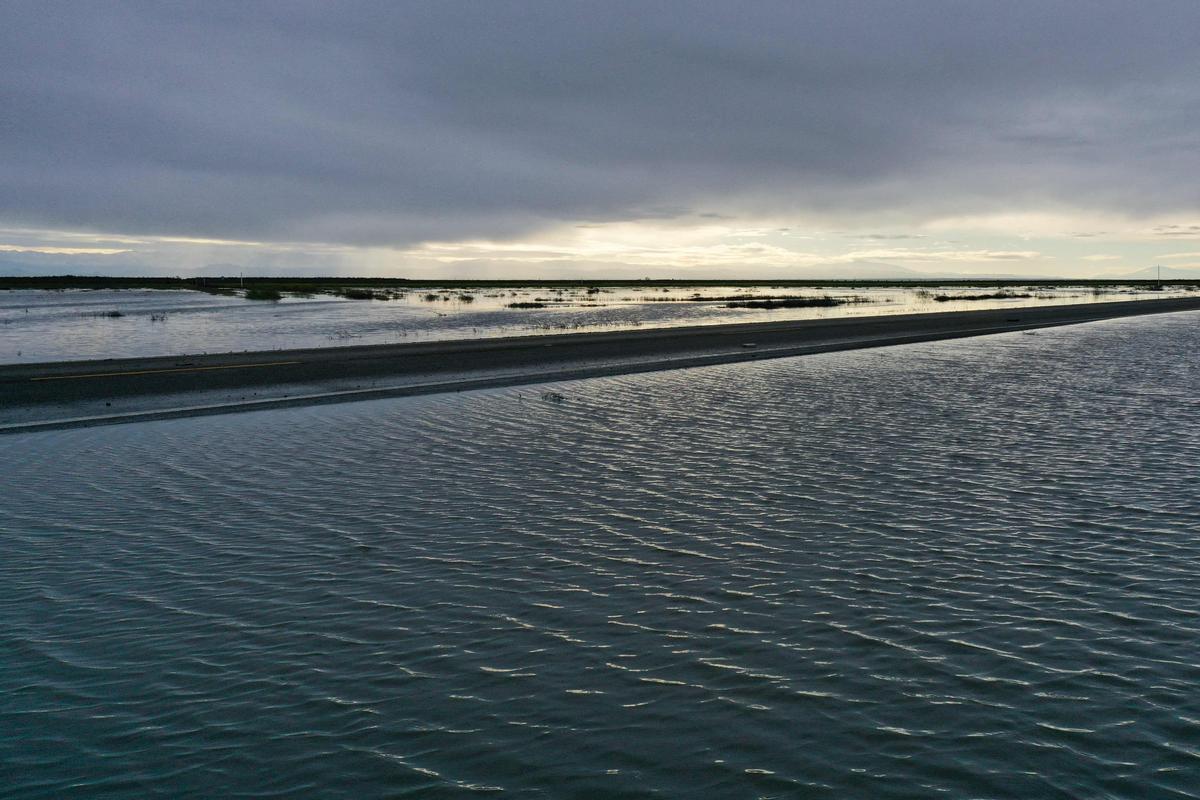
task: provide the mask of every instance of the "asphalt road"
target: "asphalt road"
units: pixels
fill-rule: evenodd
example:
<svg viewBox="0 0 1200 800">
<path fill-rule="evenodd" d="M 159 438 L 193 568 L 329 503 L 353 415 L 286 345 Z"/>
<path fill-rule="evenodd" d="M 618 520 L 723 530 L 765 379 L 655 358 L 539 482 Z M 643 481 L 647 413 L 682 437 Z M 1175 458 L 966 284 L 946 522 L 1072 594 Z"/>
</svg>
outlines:
<svg viewBox="0 0 1200 800">
<path fill-rule="evenodd" d="M 513 375 L 531 374 L 525 382 L 788 355 L 971 336 L 1137 315 L 1200 309 L 1200 297 L 1026 308 L 659 329 L 281 351 L 64 362 L 24 365 L 0 365 L 0 424 L 13 409 L 124 406 L 129 399 L 221 391 L 255 393 L 256 397 L 284 396 L 288 388 L 365 381 L 376 387 L 418 376 L 426 391 L 437 391 L 437 383 L 467 374 L 475 377 L 472 387 L 520 383 Z"/>
</svg>

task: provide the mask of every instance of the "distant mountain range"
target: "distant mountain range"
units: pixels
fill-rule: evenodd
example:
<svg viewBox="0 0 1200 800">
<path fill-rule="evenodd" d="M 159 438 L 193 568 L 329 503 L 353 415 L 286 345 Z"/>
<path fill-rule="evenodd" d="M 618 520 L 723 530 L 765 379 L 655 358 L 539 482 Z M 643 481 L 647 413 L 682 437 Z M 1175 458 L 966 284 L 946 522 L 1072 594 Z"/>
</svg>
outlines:
<svg viewBox="0 0 1200 800">
<path fill-rule="evenodd" d="M 1164 281 L 1171 280 L 1191 280 L 1200 279 L 1200 268 L 1176 268 L 1164 266 L 1160 267 L 1152 266 L 1130 273 L 1111 275 L 1098 276 L 1106 279 L 1119 280 L 1157 280 L 1160 276 Z"/>
<path fill-rule="evenodd" d="M 1037 276 L 1006 273 L 979 273 L 923 271 L 885 262 L 863 260 L 848 263 L 838 262 L 801 267 L 776 267 L 756 270 L 745 277 L 756 279 L 826 280 L 1009 281 L 1058 280 L 1060 276 Z M 85 275 L 120 276 L 159 276 L 170 273 L 163 269 L 106 255 L 65 258 L 53 254 L 0 252 L 0 276 Z M 249 267 L 233 263 L 211 263 L 203 267 L 177 271 L 184 276 L 232 277 L 239 275 L 266 277 L 303 277 L 307 275 L 329 275 L 328 265 Z M 535 278 L 520 273 L 513 265 L 481 262 L 459 265 L 440 276 L 449 279 Z M 617 263 L 593 262 L 569 272 L 565 267 L 563 277 L 574 277 L 581 280 L 642 277 L 643 268 Z M 1092 275 L 1092 279 L 1131 281 L 1153 281 L 1159 277 L 1159 267 L 1151 266 L 1133 272 Z M 727 271 L 689 271 L 677 275 L 655 270 L 649 277 L 684 279 L 716 279 L 738 277 Z M 1161 266 L 1162 280 L 1200 280 L 1200 269 Z M 406 277 L 437 280 L 436 276 L 418 273 Z M 537 280 L 553 275 L 537 274 Z"/>
<path fill-rule="evenodd" d="M 787 278 L 802 280 L 830 280 L 834 279 L 849 280 L 1002 280 L 1035 280 L 1034 276 L 997 273 L 986 274 L 953 272 L 934 272 L 918 270 L 884 262 L 857 261 L 849 263 L 838 263 L 801 268 L 792 268 L 787 270 Z M 1041 279 L 1057 279 L 1052 276 L 1045 276 Z"/>
</svg>

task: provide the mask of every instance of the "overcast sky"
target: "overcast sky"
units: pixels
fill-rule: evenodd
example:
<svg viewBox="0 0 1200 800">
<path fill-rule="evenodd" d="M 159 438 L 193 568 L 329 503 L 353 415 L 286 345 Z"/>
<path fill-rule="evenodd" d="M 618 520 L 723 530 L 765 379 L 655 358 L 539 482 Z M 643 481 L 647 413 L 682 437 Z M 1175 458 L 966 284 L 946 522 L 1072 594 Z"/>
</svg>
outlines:
<svg viewBox="0 0 1200 800">
<path fill-rule="evenodd" d="M 1174 2 L 693 2 L 333 2 L 65 3 L 0 1 L 0 272 L 348 273 L 422 276 L 777 276 L 907 269 L 935 272 L 1077 275 L 1129 272 L 1153 264 L 1200 269 L 1200 2 Z"/>
</svg>

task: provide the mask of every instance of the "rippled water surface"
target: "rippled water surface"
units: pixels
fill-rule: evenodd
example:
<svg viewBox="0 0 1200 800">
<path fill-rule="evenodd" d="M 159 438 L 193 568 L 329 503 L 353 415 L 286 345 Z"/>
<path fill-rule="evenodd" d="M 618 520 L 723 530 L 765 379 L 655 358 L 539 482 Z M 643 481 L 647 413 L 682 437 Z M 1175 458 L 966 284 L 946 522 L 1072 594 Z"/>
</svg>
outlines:
<svg viewBox="0 0 1200 800">
<path fill-rule="evenodd" d="M 1200 796 L 1200 369 L 1200 314 L 1171 314 L 1004 336 L 559 384 L 563 402 L 542 400 L 546 386 L 2 437 L 0 499 L 0 793 L 7 797 L 458 797 L 488 792 L 519 797 L 1156 798 Z"/>
</svg>

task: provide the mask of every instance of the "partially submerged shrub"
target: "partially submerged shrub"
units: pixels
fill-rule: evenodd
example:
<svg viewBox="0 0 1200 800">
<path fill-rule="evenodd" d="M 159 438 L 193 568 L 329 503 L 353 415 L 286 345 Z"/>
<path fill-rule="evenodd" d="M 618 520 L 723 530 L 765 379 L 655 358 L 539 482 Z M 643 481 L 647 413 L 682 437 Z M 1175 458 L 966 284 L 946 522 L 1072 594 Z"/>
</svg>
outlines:
<svg viewBox="0 0 1200 800">
<path fill-rule="evenodd" d="M 388 295 L 384 292 L 378 292 L 372 289 L 354 288 L 344 288 L 339 293 L 342 297 L 355 300 L 373 300 L 377 299 L 384 300 L 388 299 Z"/>
<path fill-rule="evenodd" d="M 936 302 L 959 301 L 968 301 L 1002 299 L 1020 299 L 1033 297 L 1033 295 L 1028 293 L 1002 292 L 989 293 L 970 295 L 938 295 L 933 298 Z"/>
<path fill-rule="evenodd" d="M 765 309 L 818 307 L 832 307 L 854 302 L 869 302 L 868 300 L 852 298 L 839 298 L 826 295 L 819 297 L 793 297 L 774 299 L 752 300 L 743 300 L 726 303 L 725 308 L 742 308 Z"/>
</svg>

